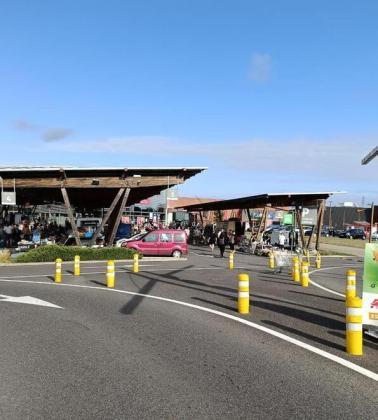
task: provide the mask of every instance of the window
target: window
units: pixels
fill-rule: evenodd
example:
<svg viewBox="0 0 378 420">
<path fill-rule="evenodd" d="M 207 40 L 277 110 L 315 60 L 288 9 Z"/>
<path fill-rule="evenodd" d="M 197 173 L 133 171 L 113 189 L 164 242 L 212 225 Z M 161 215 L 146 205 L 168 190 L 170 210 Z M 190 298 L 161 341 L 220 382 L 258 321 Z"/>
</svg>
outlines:
<svg viewBox="0 0 378 420">
<path fill-rule="evenodd" d="M 147 235 L 146 236 L 143 240 L 145 242 L 157 242 L 158 240 L 158 234 L 155 233 L 151 233 Z"/>
<path fill-rule="evenodd" d="M 182 233 L 175 233 L 174 236 L 174 242 L 177 243 L 185 243 L 186 241 L 186 236 L 185 232 L 180 232 Z"/>
<path fill-rule="evenodd" d="M 172 242 L 172 234 L 168 233 L 162 233 L 160 237 L 160 242 L 167 243 Z"/>
</svg>

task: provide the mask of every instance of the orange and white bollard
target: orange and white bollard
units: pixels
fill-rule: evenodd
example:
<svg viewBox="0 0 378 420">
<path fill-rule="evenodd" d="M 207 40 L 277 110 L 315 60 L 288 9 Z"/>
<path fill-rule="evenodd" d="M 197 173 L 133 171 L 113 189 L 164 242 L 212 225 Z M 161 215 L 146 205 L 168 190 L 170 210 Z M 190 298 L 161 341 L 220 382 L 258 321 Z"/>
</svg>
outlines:
<svg viewBox="0 0 378 420">
<path fill-rule="evenodd" d="M 133 271 L 134 273 L 138 273 L 139 271 L 139 254 L 137 253 L 135 253 L 133 257 Z"/>
<path fill-rule="evenodd" d="M 275 267 L 275 262 L 274 253 L 272 250 L 269 254 L 269 256 L 268 265 L 270 269 L 274 269 Z"/>
<path fill-rule="evenodd" d="M 292 277 L 293 281 L 299 282 L 300 280 L 299 262 L 299 260 L 298 256 L 294 256 L 292 260 Z"/>
<path fill-rule="evenodd" d="M 348 354 L 359 356 L 359 355 L 363 355 L 363 337 L 362 324 L 363 320 L 362 309 L 362 299 L 358 297 L 351 297 L 346 299 L 346 350 Z"/>
<path fill-rule="evenodd" d="M 356 296 L 356 271 L 354 270 L 348 270 L 346 273 L 347 278 L 346 281 L 346 299 L 352 298 Z"/>
<path fill-rule="evenodd" d="M 249 312 L 249 307 L 250 303 L 249 298 L 249 275 L 244 273 L 238 275 L 238 312 L 241 314 L 248 314 Z"/>
<path fill-rule="evenodd" d="M 76 255 L 74 259 L 74 276 L 80 276 L 80 256 Z"/>
<path fill-rule="evenodd" d="M 115 284 L 115 265 L 113 260 L 109 260 L 107 264 L 107 287 L 110 288 L 114 288 Z"/>
<path fill-rule="evenodd" d="M 229 255 L 229 269 L 232 270 L 234 269 L 234 251 L 231 251 Z"/>
<path fill-rule="evenodd" d="M 57 260 L 56 258 L 55 271 L 55 282 L 57 283 L 61 283 L 62 279 L 62 259 L 58 258 Z"/>
<path fill-rule="evenodd" d="M 305 261 L 302 262 L 301 273 L 301 283 L 302 287 L 308 287 L 309 285 L 309 263 Z"/>
</svg>

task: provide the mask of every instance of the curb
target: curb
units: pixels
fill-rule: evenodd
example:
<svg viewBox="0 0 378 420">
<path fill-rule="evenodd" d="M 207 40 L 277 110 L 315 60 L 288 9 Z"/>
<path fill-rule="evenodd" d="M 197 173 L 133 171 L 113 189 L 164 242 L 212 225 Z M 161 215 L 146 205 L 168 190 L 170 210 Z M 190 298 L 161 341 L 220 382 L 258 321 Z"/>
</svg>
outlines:
<svg viewBox="0 0 378 420">
<path fill-rule="evenodd" d="M 172 262 L 176 262 L 187 261 L 187 258 L 160 257 L 143 257 L 139 262 L 161 262 L 165 261 Z M 0 267 L 16 267 L 29 266 L 50 265 L 54 265 L 56 262 L 37 262 L 23 263 L 19 263 L 13 262 L 15 263 L 0 263 Z M 84 265 L 91 263 L 106 263 L 108 260 L 89 260 L 79 262 Z M 115 260 L 115 264 L 120 263 L 125 263 L 129 262 L 131 263 L 134 261 L 131 259 L 123 259 L 121 260 Z M 65 261 L 61 264 L 73 264 L 75 261 Z"/>
</svg>

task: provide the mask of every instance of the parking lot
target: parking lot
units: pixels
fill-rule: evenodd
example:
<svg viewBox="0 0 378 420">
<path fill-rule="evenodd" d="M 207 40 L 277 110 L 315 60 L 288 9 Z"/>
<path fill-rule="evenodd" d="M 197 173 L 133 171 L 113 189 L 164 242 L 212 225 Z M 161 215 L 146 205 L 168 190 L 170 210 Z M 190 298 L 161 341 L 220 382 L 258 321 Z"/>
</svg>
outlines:
<svg viewBox="0 0 378 420">
<path fill-rule="evenodd" d="M 2 341 L 1 352 L 3 356 L 1 393 L 3 397 L 0 412 L 2 418 L 19 417 L 28 413 L 31 418 L 52 416 L 56 418 L 121 417 L 133 418 L 150 415 L 156 417 L 251 417 L 251 409 L 258 418 L 270 418 L 276 414 L 301 416 L 313 412 L 321 417 L 374 418 L 373 408 L 376 395 L 377 342 L 366 338 L 363 357 L 350 357 L 345 352 L 345 308 L 342 294 L 346 267 L 356 267 L 360 279 L 361 262 L 356 258 L 325 258 L 323 269 L 312 273 L 310 278 L 317 284 L 305 289 L 292 281 L 287 270 L 280 274 L 275 274 L 267 268 L 267 259 L 236 253 L 235 270 L 228 270 L 228 258 L 219 258 L 204 247 L 192 247 L 188 259 L 158 261 L 151 259 L 141 260 L 139 273 L 132 273 L 131 263 L 116 263 L 116 288 L 105 288 L 106 263 L 82 263 L 81 277 L 74 277 L 72 263 L 63 264 L 63 280 L 60 285 L 53 282 L 54 266 L 50 264 L 4 266 L 0 268 L 0 294 L 4 296 L 30 296 L 61 307 L 55 308 L 0 301 Z M 240 316 L 236 310 L 237 275 L 240 271 L 250 274 L 250 315 Z M 314 398 L 314 388 L 320 390 Z"/>
</svg>

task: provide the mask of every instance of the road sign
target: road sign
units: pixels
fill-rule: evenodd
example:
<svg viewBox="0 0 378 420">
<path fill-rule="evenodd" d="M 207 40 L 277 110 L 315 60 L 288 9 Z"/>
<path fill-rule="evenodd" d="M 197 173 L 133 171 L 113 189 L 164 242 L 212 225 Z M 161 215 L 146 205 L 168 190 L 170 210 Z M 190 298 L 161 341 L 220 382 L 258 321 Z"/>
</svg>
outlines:
<svg viewBox="0 0 378 420">
<path fill-rule="evenodd" d="M 20 303 L 25 304 L 26 304 L 49 307 L 54 308 L 63 309 L 63 308 L 59 306 L 46 301 L 42 300 L 29 296 L 23 296 L 19 297 L 4 295 L 0 295 L 0 302 Z"/>
<path fill-rule="evenodd" d="M 309 225 L 313 226 L 316 225 L 317 219 L 317 210 L 315 209 L 303 208 L 302 211 L 302 222 L 301 220 L 302 225 Z"/>
<path fill-rule="evenodd" d="M 16 205 L 16 193 L 14 192 L 2 191 L 1 196 L 1 204 L 4 205 Z"/>
</svg>

